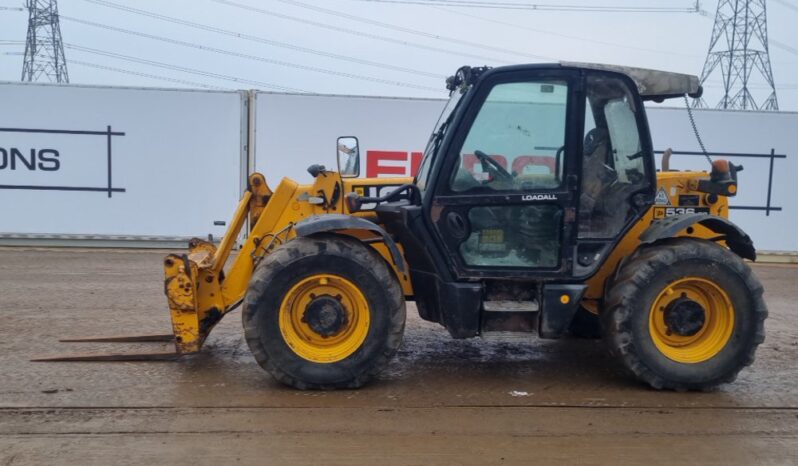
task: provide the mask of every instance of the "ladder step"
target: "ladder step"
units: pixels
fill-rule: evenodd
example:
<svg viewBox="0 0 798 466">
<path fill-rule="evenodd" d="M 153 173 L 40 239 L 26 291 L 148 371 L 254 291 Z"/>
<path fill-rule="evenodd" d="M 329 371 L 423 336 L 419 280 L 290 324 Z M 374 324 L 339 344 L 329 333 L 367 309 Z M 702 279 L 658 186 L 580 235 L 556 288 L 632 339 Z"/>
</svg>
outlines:
<svg viewBox="0 0 798 466">
<path fill-rule="evenodd" d="M 483 332 L 481 336 L 484 341 L 498 343 L 531 343 L 535 337 L 534 333 L 524 332 L 502 331 L 489 331 L 487 332 Z"/>
<path fill-rule="evenodd" d="M 539 312 L 539 306 L 536 301 L 483 301 L 483 310 L 489 312 Z"/>
</svg>

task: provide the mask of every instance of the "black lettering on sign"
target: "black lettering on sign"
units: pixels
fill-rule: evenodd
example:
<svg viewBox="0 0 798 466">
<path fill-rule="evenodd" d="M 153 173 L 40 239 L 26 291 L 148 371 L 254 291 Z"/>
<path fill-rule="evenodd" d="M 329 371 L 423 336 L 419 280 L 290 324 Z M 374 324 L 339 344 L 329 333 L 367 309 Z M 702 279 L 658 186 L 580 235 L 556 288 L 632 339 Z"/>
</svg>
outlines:
<svg viewBox="0 0 798 466">
<path fill-rule="evenodd" d="M 26 190 L 67 191 L 105 192 L 110 199 L 113 193 L 127 192 L 125 188 L 115 187 L 113 183 L 112 160 L 112 141 L 114 137 L 126 136 L 124 132 L 112 131 L 110 124 L 104 131 L 24 128 L 0 128 L 0 133 L 19 133 L 60 135 L 60 137 L 74 137 L 97 136 L 105 139 L 104 150 L 96 154 L 103 157 L 107 170 L 102 186 L 80 186 L 38 185 L 0 184 L 0 189 Z M 59 150 L 52 148 L 38 148 L 0 147 L 0 171 L 34 171 L 55 172 L 60 170 L 65 159 Z M 88 154 L 79 154 L 83 157 L 92 155 Z M 87 162 L 83 163 L 97 163 L 97 161 Z"/>
<path fill-rule="evenodd" d="M 8 149 L 4 148 L 0 148 L 0 170 L 25 170 L 34 171 L 37 169 L 45 171 L 56 171 L 60 169 L 59 151 L 52 149 L 43 149 L 38 151 L 34 148 L 24 152 L 17 148 L 13 147 Z"/>
<path fill-rule="evenodd" d="M 36 150 L 31 148 L 30 153 L 30 160 L 20 151 L 16 148 L 11 148 L 11 170 L 16 170 L 17 166 L 16 161 L 19 160 L 30 170 L 35 170 L 36 164 Z"/>
<path fill-rule="evenodd" d="M 40 170 L 47 171 L 58 171 L 60 168 L 59 151 L 52 149 L 44 149 L 39 151 L 38 158 L 39 158 L 39 162 L 38 166 Z"/>
</svg>

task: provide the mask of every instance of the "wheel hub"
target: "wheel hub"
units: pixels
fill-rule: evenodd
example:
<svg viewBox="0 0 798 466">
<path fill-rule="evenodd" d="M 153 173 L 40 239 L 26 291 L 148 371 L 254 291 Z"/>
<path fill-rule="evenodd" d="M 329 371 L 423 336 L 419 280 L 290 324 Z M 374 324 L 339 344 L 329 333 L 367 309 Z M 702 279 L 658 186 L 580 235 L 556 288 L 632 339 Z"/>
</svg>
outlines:
<svg viewBox="0 0 798 466">
<path fill-rule="evenodd" d="M 704 327 L 706 320 L 706 313 L 703 307 L 697 302 L 685 297 L 681 297 L 671 302 L 664 311 L 664 320 L 669 332 L 680 336 L 689 337 L 695 335 Z"/>
<path fill-rule="evenodd" d="M 321 295 L 321 296 L 313 297 L 312 301 L 306 307 L 301 320 L 305 323 L 317 334 L 325 338 L 337 335 L 347 327 L 349 321 L 346 311 L 342 305 L 340 296 Z"/>
</svg>

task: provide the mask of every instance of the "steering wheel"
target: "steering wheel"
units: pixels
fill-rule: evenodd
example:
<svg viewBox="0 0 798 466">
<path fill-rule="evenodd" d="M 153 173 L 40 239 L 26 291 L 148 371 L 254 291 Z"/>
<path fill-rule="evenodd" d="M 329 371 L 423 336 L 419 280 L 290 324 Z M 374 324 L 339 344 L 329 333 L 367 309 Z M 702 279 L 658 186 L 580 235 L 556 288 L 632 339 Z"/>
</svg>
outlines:
<svg viewBox="0 0 798 466">
<path fill-rule="evenodd" d="M 631 160 L 635 160 L 641 158 L 646 154 L 645 150 L 642 150 L 634 154 L 627 156 L 627 159 L 631 161 Z"/>
<path fill-rule="evenodd" d="M 491 174 L 494 178 L 506 181 L 513 181 L 513 176 L 494 159 L 485 153 L 476 149 L 474 153 L 481 163 L 483 168 Z"/>
</svg>

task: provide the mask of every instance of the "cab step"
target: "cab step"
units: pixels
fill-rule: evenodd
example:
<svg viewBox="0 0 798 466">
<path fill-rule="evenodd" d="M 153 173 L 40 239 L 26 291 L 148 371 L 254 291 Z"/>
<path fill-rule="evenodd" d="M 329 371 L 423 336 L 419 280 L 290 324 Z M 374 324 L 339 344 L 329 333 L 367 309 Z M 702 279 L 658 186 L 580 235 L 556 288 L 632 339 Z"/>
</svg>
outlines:
<svg viewBox="0 0 798 466">
<path fill-rule="evenodd" d="M 500 301 L 483 301 L 483 310 L 487 312 L 539 312 L 539 305 L 537 301 L 521 301 L 504 300 Z"/>
<path fill-rule="evenodd" d="M 529 343 L 534 339 L 534 334 L 530 332 L 497 331 L 488 331 L 481 334 L 482 339 L 488 342 L 495 343 L 508 343 L 512 344 L 525 343 Z"/>
<path fill-rule="evenodd" d="M 505 341 L 515 341 L 519 339 L 528 341 L 530 333 L 535 333 L 538 327 L 539 313 L 539 305 L 537 301 L 484 301 L 482 306 L 483 310 L 481 314 L 481 335 L 487 339 Z"/>
</svg>

